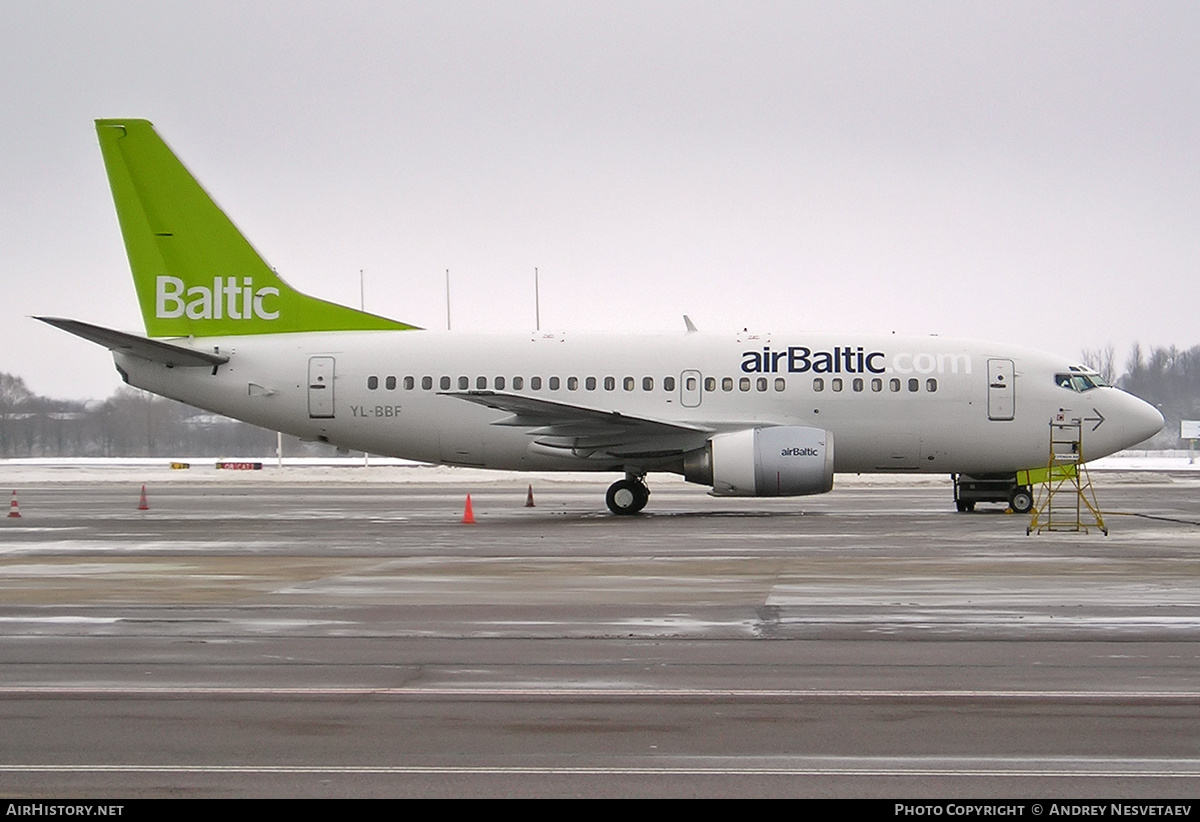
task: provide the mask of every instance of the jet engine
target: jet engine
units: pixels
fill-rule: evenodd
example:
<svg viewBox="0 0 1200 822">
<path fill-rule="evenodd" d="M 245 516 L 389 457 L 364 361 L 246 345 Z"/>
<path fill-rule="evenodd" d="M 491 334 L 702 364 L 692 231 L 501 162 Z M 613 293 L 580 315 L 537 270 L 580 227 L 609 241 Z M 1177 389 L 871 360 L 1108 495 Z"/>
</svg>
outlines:
<svg viewBox="0 0 1200 822">
<path fill-rule="evenodd" d="M 688 481 L 712 486 L 714 496 L 792 496 L 824 493 L 832 490 L 834 444 L 832 432 L 807 426 L 775 426 L 718 434 L 712 437 L 704 448 L 688 453 L 684 458 L 684 477 Z"/>
</svg>

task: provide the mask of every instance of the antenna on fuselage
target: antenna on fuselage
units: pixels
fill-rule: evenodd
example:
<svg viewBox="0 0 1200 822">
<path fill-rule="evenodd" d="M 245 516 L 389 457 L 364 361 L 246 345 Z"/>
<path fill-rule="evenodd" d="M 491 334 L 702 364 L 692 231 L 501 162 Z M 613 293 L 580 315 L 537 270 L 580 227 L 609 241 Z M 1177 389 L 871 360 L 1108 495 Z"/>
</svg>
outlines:
<svg viewBox="0 0 1200 822">
<path fill-rule="evenodd" d="M 360 269 L 360 310 L 365 313 L 365 277 L 363 269 Z M 369 467 L 369 453 L 364 450 L 364 467 Z M 281 440 L 280 442 L 280 453 L 281 451 Z M 280 463 L 282 462 L 280 458 Z"/>
</svg>

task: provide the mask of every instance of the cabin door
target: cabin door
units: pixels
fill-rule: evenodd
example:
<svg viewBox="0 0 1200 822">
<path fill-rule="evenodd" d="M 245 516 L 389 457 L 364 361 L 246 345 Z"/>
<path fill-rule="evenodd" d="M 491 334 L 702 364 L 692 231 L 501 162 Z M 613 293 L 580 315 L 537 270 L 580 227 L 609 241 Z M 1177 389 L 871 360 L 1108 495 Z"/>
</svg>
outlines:
<svg viewBox="0 0 1200 822">
<path fill-rule="evenodd" d="M 988 420 L 1006 421 L 1014 419 L 1015 403 L 1014 364 L 1012 360 L 1006 359 L 988 359 Z"/>
<path fill-rule="evenodd" d="M 326 356 L 310 357 L 308 368 L 308 406 L 310 418 L 333 418 L 335 405 L 334 400 L 334 382 L 335 358 Z"/>
</svg>

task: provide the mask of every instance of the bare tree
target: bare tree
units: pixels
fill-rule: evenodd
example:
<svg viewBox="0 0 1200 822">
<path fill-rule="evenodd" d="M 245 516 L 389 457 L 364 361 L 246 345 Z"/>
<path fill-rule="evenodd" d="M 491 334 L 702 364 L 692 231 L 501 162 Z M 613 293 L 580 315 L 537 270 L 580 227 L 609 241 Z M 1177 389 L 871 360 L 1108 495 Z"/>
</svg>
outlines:
<svg viewBox="0 0 1200 822">
<path fill-rule="evenodd" d="M 1115 365 L 1115 350 L 1111 343 L 1100 349 L 1085 349 L 1080 353 L 1084 364 L 1096 371 L 1107 384 L 1114 385 L 1118 377 Z"/>
</svg>

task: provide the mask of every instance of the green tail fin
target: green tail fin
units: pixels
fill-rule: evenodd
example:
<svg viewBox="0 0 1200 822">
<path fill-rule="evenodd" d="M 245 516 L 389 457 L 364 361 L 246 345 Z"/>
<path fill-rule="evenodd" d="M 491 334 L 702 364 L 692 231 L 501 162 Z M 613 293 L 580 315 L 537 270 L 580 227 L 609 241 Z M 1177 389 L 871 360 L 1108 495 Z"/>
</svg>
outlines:
<svg viewBox="0 0 1200 822">
<path fill-rule="evenodd" d="M 325 301 L 295 291 L 272 270 L 161 139 L 147 120 L 96 120 L 98 135 L 148 336 L 152 337 L 219 336 L 310 331 L 409 329 L 416 327 Z"/>
</svg>

